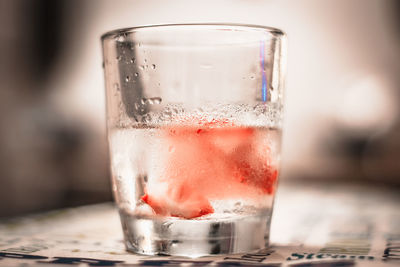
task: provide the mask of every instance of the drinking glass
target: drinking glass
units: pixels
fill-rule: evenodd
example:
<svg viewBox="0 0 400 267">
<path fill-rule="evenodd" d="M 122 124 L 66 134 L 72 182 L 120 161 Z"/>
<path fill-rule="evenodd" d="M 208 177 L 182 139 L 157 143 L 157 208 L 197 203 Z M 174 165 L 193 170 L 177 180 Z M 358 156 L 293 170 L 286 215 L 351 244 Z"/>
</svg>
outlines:
<svg viewBox="0 0 400 267">
<path fill-rule="evenodd" d="M 146 26 L 122 29 L 109 32 L 102 36 L 107 110 L 107 124 L 113 192 L 120 215 L 127 250 L 137 253 L 151 255 L 177 255 L 195 257 L 214 254 L 226 254 L 252 251 L 266 247 L 268 243 L 273 202 L 279 172 L 285 62 L 285 35 L 280 29 L 251 25 L 215 24 L 181 24 Z"/>
</svg>

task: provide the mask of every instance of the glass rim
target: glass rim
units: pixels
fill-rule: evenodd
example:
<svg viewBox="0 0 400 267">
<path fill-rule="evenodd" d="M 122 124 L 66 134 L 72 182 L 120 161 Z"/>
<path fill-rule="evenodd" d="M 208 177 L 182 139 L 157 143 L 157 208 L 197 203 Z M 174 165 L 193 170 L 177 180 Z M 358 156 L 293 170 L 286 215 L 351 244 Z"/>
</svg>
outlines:
<svg viewBox="0 0 400 267">
<path fill-rule="evenodd" d="M 229 23 L 184 23 L 182 24 L 162 24 L 146 25 L 130 27 L 116 29 L 108 31 L 101 35 L 101 40 L 103 41 L 107 39 L 115 38 L 121 35 L 121 34 L 125 34 L 132 33 L 136 31 L 150 29 L 174 28 L 189 27 L 195 28 L 206 27 L 210 27 L 214 26 L 216 31 L 219 27 L 223 29 L 231 29 L 240 28 L 249 30 L 253 30 L 267 32 L 271 34 L 280 36 L 281 37 L 285 37 L 286 33 L 280 29 L 273 27 L 261 25 L 251 24 Z"/>
</svg>

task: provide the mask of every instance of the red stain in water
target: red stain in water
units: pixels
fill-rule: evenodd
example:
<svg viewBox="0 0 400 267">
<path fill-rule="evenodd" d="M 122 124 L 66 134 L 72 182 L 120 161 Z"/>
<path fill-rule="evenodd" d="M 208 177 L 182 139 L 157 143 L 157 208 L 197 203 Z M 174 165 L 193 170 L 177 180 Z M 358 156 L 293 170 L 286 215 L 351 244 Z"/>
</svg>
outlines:
<svg viewBox="0 0 400 267">
<path fill-rule="evenodd" d="M 147 188 L 142 200 L 153 208 L 156 214 L 167 216 L 173 216 L 191 219 L 215 212 L 209 200 L 237 198 L 256 198 L 262 195 L 274 193 L 274 187 L 278 174 L 277 169 L 269 164 L 269 146 L 257 149 L 266 152 L 261 154 L 255 152 L 255 146 L 260 146 L 266 142 L 258 142 L 257 128 L 245 127 L 237 127 L 228 125 L 226 121 L 214 121 L 203 124 L 199 127 L 177 126 L 163 128 L 163 137 L 168 145 L 174 147 L 173 153 L 168 154 L 166 171 L 162 180 L 166 187 L 162 194 L 151 191 L 151 188 Z"/>
</svg>

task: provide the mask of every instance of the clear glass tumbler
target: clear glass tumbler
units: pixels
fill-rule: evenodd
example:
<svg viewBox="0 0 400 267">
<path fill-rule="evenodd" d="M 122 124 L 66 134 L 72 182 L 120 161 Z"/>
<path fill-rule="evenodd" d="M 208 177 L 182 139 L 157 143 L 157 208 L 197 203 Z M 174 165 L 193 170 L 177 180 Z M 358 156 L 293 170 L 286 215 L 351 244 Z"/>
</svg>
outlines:
<svg viewBox="0 0 400 267">
<path fill-rule="evenodd" d="M 138 253 L 152 255 L 177 255 L 194 257 L 215 254 L 225 254 L 254 251 L 268 246 L 271 213 L 279 168 L 285 63 L 285 34 L 280 30 L 263 26 L 216 24 L 187 24 L 183 25 L 161 25 L 130 28 L 112 31 L 102 36 L 107 102 L 107 120 L 113 191 L 120 214 L 127 250 Z"/>
</svg>

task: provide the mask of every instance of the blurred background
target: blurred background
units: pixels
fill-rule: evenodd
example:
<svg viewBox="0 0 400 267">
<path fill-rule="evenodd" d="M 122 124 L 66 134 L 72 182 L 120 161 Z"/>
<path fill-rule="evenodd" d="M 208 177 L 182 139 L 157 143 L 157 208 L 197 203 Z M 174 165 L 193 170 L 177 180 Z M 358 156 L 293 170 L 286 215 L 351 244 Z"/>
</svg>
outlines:
<svg viewBox="0 0 400 267">
<path fill-rule="evenodd" d="M 57 0 L 0 0 L 0 217 L 111 200 L 105 130 L 105 102 L 100 37 L 102 33 L 117 28 L 152 24 L 202 22 L 228 22 L 267 25 L 283 29 L 289 36 L 288 64 L 282 180 L 295 180 L 332 183 L 343 182 L 357 182 L 400 187 L 400 2 L 395 0 L 300 0 L 296 1 L 248 0 L 193 1 L 189 0 L 119 0 Z"/>
</svg>

